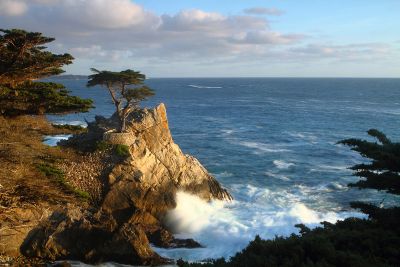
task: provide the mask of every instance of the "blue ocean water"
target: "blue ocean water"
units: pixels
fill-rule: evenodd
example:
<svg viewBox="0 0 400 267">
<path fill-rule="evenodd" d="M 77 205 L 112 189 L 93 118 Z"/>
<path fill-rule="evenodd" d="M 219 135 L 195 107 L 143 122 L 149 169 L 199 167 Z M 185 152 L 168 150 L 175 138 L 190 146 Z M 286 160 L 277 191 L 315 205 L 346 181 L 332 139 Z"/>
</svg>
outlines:
<svg viewBox="0 0 400 267">
<path fill-rule="evenodd" d="M 347 187 L 347 183 L 356 181 L 347 168 L 364 160 L 347 147 L 335 144 L 342 139 L 356 137 L 369 139 L 366 132 L 370 127 L 381 130 L 394 140 L 400 140 L 400 79 L 340 79 L 276 78 L 198 78 L 172 79 L 149 79 L 146 83 L 156 91 L 156 96 L 142 105 L 153 106 L 161 102 L 166 104 L 170 128 L 174 139 L 184 152 L 195 156 L 233 195 L 236 200 L 231 203 L 205 203 L 192 196 L 182 193 L 178 195 L 178 207 L 169 215 L 171 222 L 176 224 L 179 236 L 192 237 L 207 247 L 193 250 L 185 249 L 156 249 L 159 253 L 168 257 L 196 260 L 212 257 L 230 256 L 242 248 L 258 234 L 265 238 L 272 238 L 276 235 L 286 235 L 298 231 L 293 225 L 300 222 L 315 226 L 322 220 L 334 221 L 350 216 L 364 216 L 349 208 L 349 201 L 366 201 L 388 205 L 400 202 L 400 198 L 387 196 L 372 190 L 358 190 Z M 110 116 L 113 112 L 113 107 L 106 88 L 85 88 L 86 79 L 69 80 L 59 79 L 73 94 L 94 99 L 96 108 L 87 113 L 48 117 L 58 123 L 66 122 L 76 124 L 93 119 L 95 114 Z"/>
</svg>

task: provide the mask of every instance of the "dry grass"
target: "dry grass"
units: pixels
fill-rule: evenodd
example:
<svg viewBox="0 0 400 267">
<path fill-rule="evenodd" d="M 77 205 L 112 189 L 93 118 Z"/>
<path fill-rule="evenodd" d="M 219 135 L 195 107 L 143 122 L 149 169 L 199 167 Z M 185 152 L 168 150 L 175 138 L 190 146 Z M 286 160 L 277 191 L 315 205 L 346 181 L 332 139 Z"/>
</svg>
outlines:
<svg viewBox="0 0 400 267">
<path fill-rule="evenodd" d="M 27 266 L 32 263 L 31 260 L 25 262 L 25 258 L 19 256 L 19 247 L 28 233 L 44 218 L 48 216 L 57 208 L 69 205 L 87 208 L 91 204 L 100 202 L 104 181 L 104 171 L 103 166 L 112 166 L 106 160 L 108 154 L 84 154 L 70 148 L 50 147 L 42 143 L 44 135 L 72 133 L 74 129 L 57 128 L 53 127 L 44 116 L 23 116 L 12 118 L 5 118 L 0 115 L 0 265 L 7 263 L 18 266 Z M 62 179 L 46 172 L 39 166 L 50 166 L 55 169 L 60 169 L 63 174 Z M 92 202 L 82 200 L 89 197 L 86 192 L 90 192 L 90 198 Z"/>
<path fill-rule="evenodd" d="M 35 203 L 39 201 L 45 201 L 51 204 L 60 204 L 68 202 L 74 202 L 74 197 L 65 192 L 55 183 L 49 179 L 42 173 L 38 171 L 37 164 L 49 161 L 62 161 L 67 159 L 76 157 L 75 152 L 68 150 L 63 151 L 57 147 L 48 147 L 42 143 L 43 135 L 65 133 L 65 129 L 57 129 L 49 124 L 45 117 L 37 116 L 19 116 L 21 117 L 9 118 L 0 117 L 0 207 L 6 207 L 10 205 L 22 205 L 25 203 Z"/>
</svg>

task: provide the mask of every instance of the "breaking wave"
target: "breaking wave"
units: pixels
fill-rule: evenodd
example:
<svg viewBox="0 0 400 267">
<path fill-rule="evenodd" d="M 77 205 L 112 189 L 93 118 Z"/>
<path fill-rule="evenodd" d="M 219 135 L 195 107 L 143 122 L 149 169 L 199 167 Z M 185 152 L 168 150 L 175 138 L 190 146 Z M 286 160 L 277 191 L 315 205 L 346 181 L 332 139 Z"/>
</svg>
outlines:
<svg viewBox="0 0 400 267">
<path fill-rule="evenodd" d="M 361 213 L 345 211 L 321 210 L 315 210 L 304 203 L 301 196 L 285 190 L 274 191 L 249 185 L 238 185 L 233 188 L 235 200 L 231 202 L 214 201 L 206 202 L 195 196 L 182 192 L 177 193 L 177 207 L 168 213 L 167 222 L 170 228 L 175 232 L 177 237 L 184 238 L 193 238 L 205 247 L 204 248 L 190 249 L 169 249 L 153 248 L 163 256 L 177 259 L 182 258 L 188 260 L 201 260 L 206 258 L 229 257 L 242 249 L 258 234 L 263 238 L 273 238 L 277 235 L 282 236 L 287 236 L 293 233 L 298 233 L 298 229 L 293 225 L 303 223 L 310 227 L 317 227 L 321 221 L 327 221 L 332 223 L 350 216 L 363 217 Z"/>
</svg>

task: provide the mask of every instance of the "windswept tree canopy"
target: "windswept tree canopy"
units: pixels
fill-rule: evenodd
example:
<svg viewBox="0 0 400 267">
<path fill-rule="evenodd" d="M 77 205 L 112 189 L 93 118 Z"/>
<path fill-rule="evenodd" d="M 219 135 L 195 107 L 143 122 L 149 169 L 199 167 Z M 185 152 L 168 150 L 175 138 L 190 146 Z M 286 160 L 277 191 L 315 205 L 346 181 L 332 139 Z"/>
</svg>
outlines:
<svg viewBox="0 0 400 267">
<path fill-rule="evenodd" d="M 377 139 L 378 142 L 371 142 L 359 139 L 348 139 L 340 141 L 339 143 L 350 146 L 351 149 L 359 153 L 364 157 L 373 160 L 368 164 L 358 164 L 350 168 L 355 171 L 354 175 L 365 178 L 355 183 L 349 185 L 360 188 L 368 188 L 386 191 L 393 194 L 400 194 L 400 143 L 396 142 L 393 142 L 381 132 L 375 129 L 368 130 L 369 135 Z"/>
<path fill-rule="evenodd" d="M 135 110 L 139 108 L 140 102 L 154 95 L 154 91 L 144 84 L 146 77 L 138 71 L 136 71 L 129 69 L 119 72 L 106 71 L 102 71 L 92 68 L 93 74 L 89 76 L 89 80 L 86 86 L 91 87 L 99 85 L 104 86 L 108 89 L 116 109 L 117 114 L 120 120 L 120 130 L 121 132 L 125 131 L 127 117 Z"/>
<path fill-rule="evenodd" d="M 73 57 L 68 54 L 59 55 L 46 51 L 44 44 L 54 41 L 54 38 L 44 37 L 41 33 L 35 32 L 29 32 L 18 29 L 4 30 L 0 29 L 0 115 L 13 116 L 25 114 L 61 113 L 68 112 L 85 112 L 92 107 L 93 102 L 89 99 L 82 99 L 78 97 L 69 95 L 69 91 L 61 84 L 41 82 L 32 82 L 32 80 L 43 78 L 59 74 L 65 72 L 60 68 L 64 65 L 72 63 Z"/>
<path fill-rule="evenodd" d="M 56 39 L 43 36 L 38 32 L 29 32 L 19 29 L 14 29 L 8 30 L 0 29 L 0 84 L 13 87 L 24 82 L 59 74 L 64 72 L 61 68 L 63 65 L 72 64 L 73 57 L 69 54 L 58 55 L 44 50 L 47 48 L 43 45 L 53 41 Z"/>
</svg>

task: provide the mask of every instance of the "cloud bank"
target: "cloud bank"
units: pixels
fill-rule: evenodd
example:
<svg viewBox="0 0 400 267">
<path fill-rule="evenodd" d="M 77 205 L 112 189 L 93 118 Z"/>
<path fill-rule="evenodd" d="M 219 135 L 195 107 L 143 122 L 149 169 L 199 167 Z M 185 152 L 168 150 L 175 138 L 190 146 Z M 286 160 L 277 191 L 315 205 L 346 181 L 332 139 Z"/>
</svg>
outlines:
<svg viewBox="0 0 400 267">
<path fill-rule="evenodd" d="M 0 23 L 3 28 L 22 28 L 32 31 L 40 31 L 46 35 L 55 37 L 58 41 L 50 48 L 56 52 L 69 52 L 75 56 L 79 64 L 96 64 L 108 67 L 116 66 L 116 62 L 123 66 L 135 63 L 148 68 L 155 65 L 159 68 L 172 64 L 185 63 L 205 67 L 210 65 L 224 67 L 241 64 L 257 66 L 262 63 L 301 62 L 312 62 L 318 60 L 334 60 L 338 61 L 367 60 L 389 57 L 394 50 L 390 45 L 376 43 L 340 45 L 313 43 L 309 35 L 299 32 L 281 32 L 273 29 L 269 20 L 264 15 L 283 15 L 284 11 L 273 8 L 256 7 L 245 9 L 243 14 L 229 15 L 197 9 L 182 10 L 174 14 L 156 14 L 129 0 L 0 0 Z"/>
</svg>

